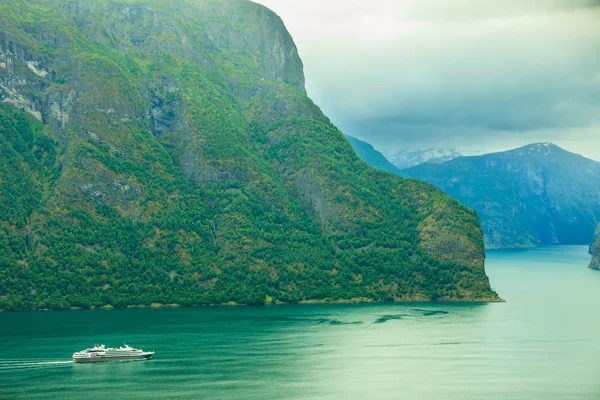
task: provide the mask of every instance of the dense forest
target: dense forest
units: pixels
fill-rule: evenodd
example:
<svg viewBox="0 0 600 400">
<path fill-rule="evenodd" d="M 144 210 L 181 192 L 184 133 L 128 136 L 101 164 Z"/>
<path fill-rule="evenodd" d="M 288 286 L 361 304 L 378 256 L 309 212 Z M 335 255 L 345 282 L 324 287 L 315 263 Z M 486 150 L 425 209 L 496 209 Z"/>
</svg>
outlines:
<svg viewBox="0 0 600 400">
<path fill-rule="evenodd" d="M 280 19 L 266 8 L 247 1 L 162 1 L 10 0 L 0 3 L 0 100 L 4 103 L 0 109 L 0 310 L 169 304 L 258 304 L 282 302 L 443 300 L 498 301 L 485 273 L 483 236 L 476 213 L 424 182 L 404 179 L 372 168 L 356 156 L 347 140 L 306 96 L 301 62 L 294 43 Z"/>
</svg>

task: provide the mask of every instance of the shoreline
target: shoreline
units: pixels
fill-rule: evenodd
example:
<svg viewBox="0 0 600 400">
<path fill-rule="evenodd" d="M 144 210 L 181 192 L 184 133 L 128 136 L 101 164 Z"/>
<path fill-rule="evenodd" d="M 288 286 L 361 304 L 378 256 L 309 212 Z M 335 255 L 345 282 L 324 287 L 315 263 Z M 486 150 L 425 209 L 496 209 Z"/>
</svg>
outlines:
<svg viewBox="0 0 600 400">
<path fill-rule="evenodd" d="M 129 305 L 122 307 L 115 307 L 110 304 L 98 307 L 92 306 L 88 308 L 76 307 L 49 309 L 39 308 L 10 310 L 0 309 L 0 313 L 24 312 L 89 311 L 103 310 L 104 311 L 115 310 L 140 309 L 188 308 L 207 307 L 260 307 L 277 306 L 300 305 L 334 305 L 357 304 L 371 304 L 375 305 L 384 304 L 413 304 L 417 303 L 440 304 L 482 304 L 505 303 L 505 300 L 498 298 L 499 299 L 477 300 L 466 300 L 462 299 L 442 300 L 443 301 L 422 299 L 391 301 L 376 301 L 369 299 L 323 300 L 305 300 L 295 303 L 278 302 L 258 304 L 243 304 L 231 302 L 216 304 L 202 304 L 182 305 L 174 303 L 169 304 L 153 303 L 150 305 Z"/>
</svg>

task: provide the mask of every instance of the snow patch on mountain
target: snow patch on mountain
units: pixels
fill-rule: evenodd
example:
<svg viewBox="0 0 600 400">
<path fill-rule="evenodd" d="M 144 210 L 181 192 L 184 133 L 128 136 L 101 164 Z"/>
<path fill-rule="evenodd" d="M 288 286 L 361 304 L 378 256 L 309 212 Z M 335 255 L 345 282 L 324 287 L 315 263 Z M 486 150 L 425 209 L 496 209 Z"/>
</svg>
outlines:
<svg viewBox="0 0 600 400">
<path fill-rule="evenodd" d="M 557 145 L 547 142 L 542 143 L 537 143 L 529 145 L 514 150 L 511 152 L 515 155 L 523 155 L 538 154 L 546 156 L 552 154 L 556 150 L 561 149 Z"/>
<path fill-rule="evenodd" d="M 403 169 L 413 167 L 425 163 L 434 163 L 439 164 L 463 156 L 463 154 L 453 149 L 441 148 L 437 149 L 433 147 L 428 149 L 411 149 L 396 151 L 389 151 L 384 153 L 389 161 L 393 163 L 397 168 Z"/>
</svg>

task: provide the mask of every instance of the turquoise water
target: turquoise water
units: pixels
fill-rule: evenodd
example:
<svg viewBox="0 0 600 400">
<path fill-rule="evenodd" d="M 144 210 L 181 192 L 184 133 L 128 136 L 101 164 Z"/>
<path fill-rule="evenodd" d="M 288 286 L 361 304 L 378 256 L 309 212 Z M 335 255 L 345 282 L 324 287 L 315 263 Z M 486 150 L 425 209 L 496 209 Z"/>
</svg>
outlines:
<svg viewBox="0 0 600 400">
<path fill-rule="evenodd" d="M 263 307 L 205 307 L 182 309 L 147 309 L 100 311 L 0 313 L 0 398 L 115 399 L 141 398 L 272 399 L 592 399 L 600 399 L 600 271 L 588 270 L 589 256 L 585 247 L 550 247 L 520 252 L 493 252 L 488 255 L 487 269 L 493 286 L 507 302 L 495 304 L 414 304 L 271 306 Z M 152 361 L 84 365 L 69 362 L 71 353 L 95 343 L 117 346 L 123 343 L 157 352 Z"/>
</svg>

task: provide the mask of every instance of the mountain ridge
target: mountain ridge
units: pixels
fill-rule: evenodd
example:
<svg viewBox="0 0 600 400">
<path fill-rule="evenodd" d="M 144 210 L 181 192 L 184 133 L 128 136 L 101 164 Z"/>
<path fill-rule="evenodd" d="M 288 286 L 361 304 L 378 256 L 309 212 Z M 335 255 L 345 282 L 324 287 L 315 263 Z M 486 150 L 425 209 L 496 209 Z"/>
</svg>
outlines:
<svg viewBox="0 0 600 400">
<path fill-rule="evenodd" d="M 401 176 L 401 170 L 389 161 L 382 153 L 378 151 L 369 143 L 361 140 L 349 135 L 345 135 L 352 146 L 357 156 L 375 168 Z"/>
<path fill-rule="evenodd" d="M 463 154 L 455 150 L 442 148 L 440 149 L 430 148 L 428 149 L 417 149 L 419 150 L 408 149 L 400 151 L 394 151 L 386 152 L 385 156 L 391 163 L 401 170 L 413 167 L 425 163 L 432 163 L 439 164 L 463 156 Z"/>
</svg>

